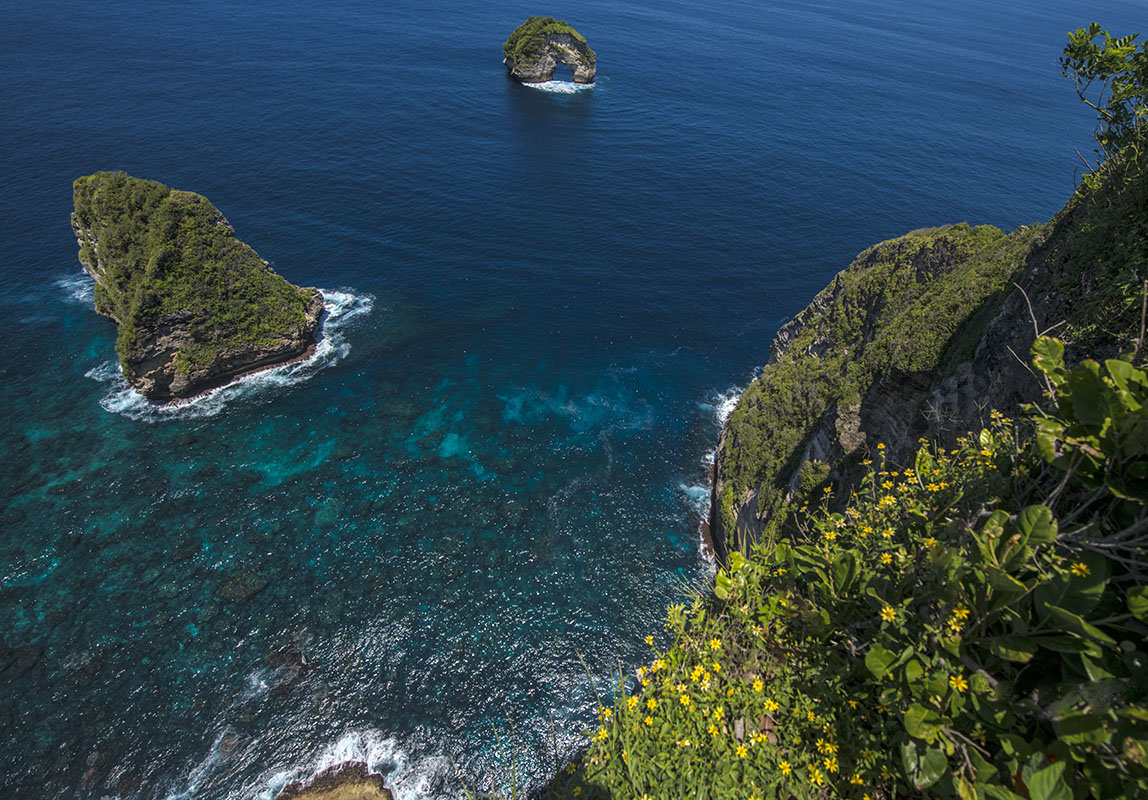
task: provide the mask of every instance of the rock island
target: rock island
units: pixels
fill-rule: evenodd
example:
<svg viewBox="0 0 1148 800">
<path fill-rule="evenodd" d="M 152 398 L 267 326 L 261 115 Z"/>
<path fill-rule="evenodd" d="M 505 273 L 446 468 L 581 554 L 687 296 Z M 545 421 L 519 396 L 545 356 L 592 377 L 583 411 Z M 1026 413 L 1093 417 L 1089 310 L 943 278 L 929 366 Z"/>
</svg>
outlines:
<svg viewBox="0 0 1148 800">
<path fill-rule="evenodd" d="M 95 311 L 113 319 L 119 326 L 116 347 L 125 379 L 135 390 L 153 401 L 168 402 L 186 399 L 228 383 L 243 375 L 309 356 L 313 352 L 324 306 L 319 290 L 294 286 L 275 272 L 249 246 L 238 240 L 226 218 L 204 196 L 115 172 L 100 172 L 74 181 L 74 212 L 70 218 L 80 248 L 78 260 L 95 281 Z"/>
<path fill-rule="evenodd" d="M 530 17 L 516 28 L 503 45 L 505 57 L 503 61 L 512 77 L 524 83 L 539 83 L 551 80 L 558 63 L 563 63 L 572 70 L 574 83 L 588 84 L 593 82 L 596 74 L 596 54 L 588 45 L 586 39 L 563 20 L 557 20 L 552 17 Z"/>
</svg>

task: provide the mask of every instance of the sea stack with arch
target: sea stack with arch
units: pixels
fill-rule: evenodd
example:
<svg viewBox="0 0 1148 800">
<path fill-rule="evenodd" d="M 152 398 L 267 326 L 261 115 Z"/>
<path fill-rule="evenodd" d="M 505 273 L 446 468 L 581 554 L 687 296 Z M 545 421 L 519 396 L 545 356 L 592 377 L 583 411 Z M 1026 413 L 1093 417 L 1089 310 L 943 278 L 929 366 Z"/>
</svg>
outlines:
<svg viewBox="0 0 1148 800">
<path fill-rule="evenodd" d="M 503 46 L 505 56 L 503 61 L 512 77 L 523 83 L 539 83 L 552 80 L 557 64 L 562 62 L 572 70 L 574 83 L 588 84 L 593 82 L 596 74 L 596 54 L 588 45 L 586 39 L 565 21 L 549 17 L 530 17 L 512 32 Z"/>
</svg>

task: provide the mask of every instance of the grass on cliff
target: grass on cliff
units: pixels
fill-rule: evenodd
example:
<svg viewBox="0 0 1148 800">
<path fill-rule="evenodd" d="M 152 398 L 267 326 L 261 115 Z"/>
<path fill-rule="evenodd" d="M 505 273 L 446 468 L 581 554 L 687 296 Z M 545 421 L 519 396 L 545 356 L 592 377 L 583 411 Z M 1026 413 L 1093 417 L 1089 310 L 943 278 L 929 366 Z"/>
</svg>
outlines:
<svg viewBox="0 0 1148 800">
<path fill-rule="evenodd" d="M 116 348 L 125 363 L 136 358 L 144 332 L 166 320 L 179 320 L 189 328 L 195 341 L 179 354 L 178 363 L 185 369 L 191 364 L 209 364 L 220 349 L 234 345 L 260 345 L 274 343 L 286 329 L 303 323 L 312 294 L 294 286 L 272 271 L 249 246 L 237 240 L 217 209 L 199 194 L 173 190 L 158 182 L 133 178 L 121 172 L 104 172 L 76 179 L 73 189 L 76 218 L 83 227 L 94 232 L 97 239 L 95 254 L 86 242 L 81 246 L 80 259 L 95 266 L 98 261 L 103 284 L 96 287 L 96 309 L 114 316 L 120 324 Z"/>
<path fill-rule="evenodd" d="M 855 406 L 875 379 L 897 373 L 931 373 L 941 365 L 969 357 L 981 332 L 1007 294 L 1040 227 L 1032 226 L 1007 234 L 994 227 L 961 225 L 924 230 L 876 245 L 860 254 L 797 320 L 804 326 L 777 362 L 764 368 L 762 376 L 747 388 L 730 418 L 721 455 L 724 495 L 719 500 L 725 531 L 734 530 L 732 504 L 748 489 L 758 489 L 758 514 L 780 525 L 785 491 L 781 479 L 800 454 L 808 429 L 830 409 Z"/>
<path fill-rule="evenodd" d="M 596 60 L 596 54 L 588 45 L 586 39 L 564 20 L 558 20 L 552 17 L 534 16 L 529 18 L 512 32 L 503 46 L 505 56 L 513 63 L 521 63 L 539 57 L 546 45 L 546 36 L 560 34 L 568 34 L 580 45 L 579 50 L 593 65 Z"/>
<path fill-rule="evenodd" d="M 909 468 L 885 462 L 882 451 L 840 513 L 828 494 L 795 508 L 796 536 L 757 543 L 747 559 L 737 552 L 717 578 L 713 596 L 669 607 L 665 648 L 651 635 L 651 661 L 602 700 L 587 752 L 547 786 L 547 797 L 616 798 L 854 798 L 864 800 L 914 796 L 1001 800 L 1148 797 L 1148 513 L 1148 373 L 1125 360 L 1087 362 L 1069 374 L 1059 342 L 1043 339 L 1033 351 L 1052 391 L 1043 408 L 1016 422 L 993 412 L 991 425 L 948 448 L 924 442 Z"/>
</svg>

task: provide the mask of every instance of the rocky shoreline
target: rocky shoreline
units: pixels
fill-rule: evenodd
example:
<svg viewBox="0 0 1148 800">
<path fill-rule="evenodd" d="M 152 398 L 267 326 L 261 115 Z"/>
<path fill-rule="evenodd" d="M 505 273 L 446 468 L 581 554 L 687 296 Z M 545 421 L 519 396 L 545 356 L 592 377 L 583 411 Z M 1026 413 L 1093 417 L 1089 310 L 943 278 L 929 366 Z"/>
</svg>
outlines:
<svg viewBox="0 0 1148 800">
<path fill-rule="evenodd" d="M 224 215 L 202 196 L 118 173 L 98 173 L 78 179 L 73 186 L 75 209 L 70 221 L 79 247 L 78 260 L 95 282 L 94 309 L 119 325 L 116 347 L 125 379 L 134 390 L 156 403 L 186 402 L 251 374 L 312 356 L 325 311 L 324 298 L 317 289 L 293 286 L 272 270 L 250 247 L 238 240 Z"/>
</svg>

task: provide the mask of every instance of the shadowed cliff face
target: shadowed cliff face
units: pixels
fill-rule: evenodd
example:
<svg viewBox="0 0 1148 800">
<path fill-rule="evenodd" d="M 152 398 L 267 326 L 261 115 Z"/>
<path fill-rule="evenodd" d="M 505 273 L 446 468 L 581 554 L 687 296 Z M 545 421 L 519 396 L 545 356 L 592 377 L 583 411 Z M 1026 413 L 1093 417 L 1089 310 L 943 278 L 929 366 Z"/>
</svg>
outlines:
<svg viewBox="0 0 1148 800">
<path fill-rule="evenodd" d="M 1143 165 L 1132 183 L 1125 178 L 1126 164 L 1110 164 L 1099 187 L 1080 190 L 1047 225 L 1021 228 L 1011 234 L 963 225 L 912 233 L 866 250 L 774 337 L 764 374 L 748 387 L 724 428 L 716 456 L 711 528 L 718 557 L 752 539 L 780 534 L 790 502 L 830 486 L 846 498 L 869 459 L 905 465 L 923 437 L 944 442 L 988 424 L 990 409 L 1013 415 L 1021 404 L 1039 400 L 1042 388 L 1027 364 L 1037 328 L 1052 329 L 1068 344 L 1070 362 L 1081 351 L 1100 359 L 1131 350 L 1138 327 L 1145 238 L 1144 209 L 1148 207 Z"/>
<path fill-rule="evenodd" d="M 225 384 L 243 375 L 310 355 L 324 309 L 323 298 L 316 289 L 295 287 L 273 271 L 252 249 L 238 240 L 224 216 L 202 196 L 118 173 L 98 173 L 75 181 L 72 226 L 80 248 L 79 261 L 95 281 L 95 310 L 119 323 L 117 348 L 124 377 L 134 389 L 150 399 L 167 402 L 191 397 Z"/>
<path fill-rule="evenodd" d="M 546 35 L 543 47 L 533 57 L 521 57 L 515 60 L 508 56 L 503 61 L 512 76 L 520 81 L 528 83 L 546 82 L 552 79 L 558 63 L 564 64 L 572 70 L 574 82 L 584 84 L 593 83 L 596 73 L 596 64 L 585 54 L 586 46 L 569 34 L 560 33 Z"/>
</svg>

